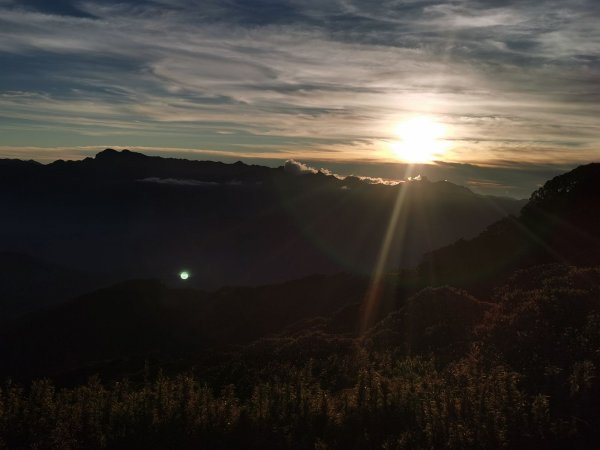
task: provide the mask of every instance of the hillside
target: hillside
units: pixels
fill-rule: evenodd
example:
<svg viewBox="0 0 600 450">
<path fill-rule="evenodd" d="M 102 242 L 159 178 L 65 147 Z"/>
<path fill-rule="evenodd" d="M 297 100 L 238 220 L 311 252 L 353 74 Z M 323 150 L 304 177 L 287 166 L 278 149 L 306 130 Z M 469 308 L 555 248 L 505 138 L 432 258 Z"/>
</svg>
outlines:
<svg viewBox="0 0 600 450">
<path fill-rule="evenodd" d="M 450 245 L 428 253 L 418 267 L 418 271 L 424 282 L 436 285 L 449 283 L 481 292 L 485 292 L 492 285 L 505 278 L 515 270 L 539 264 L 558 263 L 580 265 L 595 265 L 600 263 L 600 240 L 598 234 L 600 227 L 600 216 L 597 211 L 600 206 L 600 164 L 596 163 L 578 167 L 572 171 L 550 180 L 533 194 L 518 216 L 510 216 L 492 224 L 478 236 L 469 240 L 462 239 Z"/>
<path fill-rule="evenodd" d="M 155 280 L 144 280 L 125 282 L 81 296 L 55 308 L 29 315 L 7 324 L 0 333 L 0 354 L 3 360 L 0 375 L 17 377 L 60 376 L 92 366 L 125 361 L 121 370 L 128 370 L 127 360 L 139 370 L 147 358 L 156 358 L 165 364 L 182 358 L 191 361 L 203 352 L 247 343 L 259 338 L 284 331 L 295 324 L 304 329 L 308 320 L 333 316 L 338 310 L 350 304 L 360 304 L 368 286 L 368 279 L 342 274 L 329 276 L 314 276 L 278 285 L 249 288 L 226 288 L 211 293 L 194 289 L 170 288 Z M 345 325 L 350 334 L 355 334 L 358 326 L 358 316 Z"/>
<path fill-rule="evenodd" d="M 227 287 L 212 291 L 200 290 L 181 281 L 166 283 L 158 279 L 124 282 L 77 297 L 63 304 L 7 323 L 0 346 L 5 361 L 2 374 L 27 377 L 52 375 L 60 376 L 116 363 L 111 370 L 117 374 L 139 369 L 147 358 L 154 358 L 162 365 L 184 360 L 188 368 L 202 354 L 275 336 L 301 334 L 307 331 L 356 338 L 364 315 L 370 277 L 350 274 L 312 276 L 284 283 L 252 287 Z M 370 345 L 377 349 L 404 348 L 400 354 L 407 356 L 424 351 L 454 357 L 467 348 L 472 336 L 469 331 L 481 320 L 491 301 L 497 302 L 493 294 L 515 270 L 551 262 L 563 242 L 578 243 L 573 237 L 564 238 L 566 229 L 588 230 L 584 237 L 594 236 L 595 205 L 599 197 L 590 194 L 596 187 L 598 165 L 589 165 L 554 179 L 533 195 L 519 218 L 509 217 L 494 224 L 472 241 L 463 240 L 434 252 L 415 270 L 386 275 L 373 320 L 375 327 L 368 332 Z M 62 285 L 62 291 L 74 294 L 90 282 L 89 276 L 20 257 L 23 262 L 12 267 L 7 262 L 4 274 L 8 280 L 13 272 L 29 279 L 29 284 L 12 276 L 12 284 L 4 283 L 4 291 L 10 286 L 28 286 L 42 306 L 69 300 L 67 296 L 57 300 L 60 290 L 54 291 L 50 287 Z M 554 234 L 546 233 L 546 247 L 538 246 L 539 240 L 532 239 L 534 226 L 547 228 L 549 213 L 562 228 L 554 228 Z M 584 241 L 589 259 L 566 261 L 571 264 L 600 264 L 593 247 Z M 435 290 L 427 287 L 441 284 L 465 287 L 487 302 L 480 302 L 468 293 L 445 287 Z M 428 181 L 402 187 L 422 194 L 433 188 Z M 316 181 L 302 181 L 337 185 L 341 180 L 316 174 Z M 463 187 L 444 187 L 444 193 L 460 196 L 470 194 Z M 250 170 L 244 165 L 222 166 L 223 170 Z M 581 255 L 581 249 L 573 245 L 571 255 Z M 357 184 L 367 190 L 385 187 Z M 16 254 L 5 254 L 5 260 L 18 259 Z M 126 157 L 145 161 L 145 156 L 135 155 Z M 118 153 L 108 152 L 103 158 L 117 157 Z M 34 269 L 25 270 L 25 260 Z M 175 165 L 187 166 L 185 162 L 175 161 Z M 504 254 L 510 264 L 502 265 Z M 570 189 L 559 188 L 568 182 Z"/>
<path fill-rule="evenodd" d="M 103 286 L 107 280 L 100 274 L 92 275 L 84 271 L 71 269 L 23 254 L 11 252 L 0 252 L 0 322 L 31 312 L 60 303 Z"/>
<path fill-rule="evenodd" d="M 393 448 L 506 449 L 535 448 L 588 450 L 600 443 L 600 262 L 598 248 L 598 166 L 589 164 L 552 180 L 534 194 L 520 214 L 499 220 L 478 236 L 432 252 L 417 269 L 384 274 L 372 327 L 362 328 L 371 301 L 372 279 L 358 274 L 315 275 L 277 284 L 205 290 L 155 279 L 125 281 L 79 296 L 61 304 L 6 322 L 0 330 L 0 378 L 11 379 L 0 386 L 0 444 L 10 448 L 48 448 L 56 442 L 72 442 L 71 448 Z M 425 195 L 436 183 L 406 185 L 407 195 Z M 463 188 L 442 185 L 445 195 L 466 196 Z M 342 181 L 313 173 L 317 182 L 335 186 Z M 372 187 L 384 194 L 387 187 L 356 184 L 369 193 Z M 304 183 L 311 179 L 293 178 L 287 182 Z"/>
<path fill-rule="evenodd" d="M 178 271 L 186 269 L 193 274 L 188 283 L 200 288 L 213 289 L 226 285 L 257 285 L 283 281 L 317 273 L 353 272 L 359 274 L 370 274 L 376 262 L 395 201 L 401 191 L 405 199 L 387 266 L 390 270 L 415 265 L 424 253 L 462 238 L 473 237 L 489 224 L 508 214 L 518 213 L 524 202 L 511 199 L 479 196 L 464 188 L 447 182 L 413 181 L 394 186 L 374 184 L 352 176 L 343 180 L 321 172 L 302 171 L 300 166 L 291 164 L 278 168 L 152 157 L 129 151 L 107 150 L 81 161 L 58 161 L 46 165 L 30 162 L 5 160 L 0 166 L 0 198 L 5 214 L 0 226 L 0 250 L 23 253 L 66 267 L 93 273 L 109 274 L 114 282 L 130 278 L 158 278 L 168 283 L 175 282 Z"/>
</svg>

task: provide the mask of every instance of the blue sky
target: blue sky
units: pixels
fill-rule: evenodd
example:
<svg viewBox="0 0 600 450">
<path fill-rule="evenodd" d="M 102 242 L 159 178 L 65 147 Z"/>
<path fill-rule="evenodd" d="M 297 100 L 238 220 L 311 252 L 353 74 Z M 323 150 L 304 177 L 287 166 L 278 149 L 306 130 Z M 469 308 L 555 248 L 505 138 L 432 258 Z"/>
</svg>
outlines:
<svg viewBox="0 0 600 450">
<path fill-rule="evenodd" d="M 417 116 L 428 116 L 445 127 L 445 152 L 438 163 L 417 168 L 431 177 L 448 179 L 491 194 L 525 196 L 546 178 L 582 163 L 598 160 L 600 136 L 600 2 L 589 0 L 541 1 L 475 1 L 237 0 L 158 0 L 154 1 L 0 0 L 0 157 L 34 158 L 42 161 L 89 156 L 106 147 L 138 149 L 147 153 L 203 159 L 240 160 L 275 165 L 292 158 L 341 172 L 401 178 L 404 165 L 390 151 L 398 124 Z"/>
</svg>

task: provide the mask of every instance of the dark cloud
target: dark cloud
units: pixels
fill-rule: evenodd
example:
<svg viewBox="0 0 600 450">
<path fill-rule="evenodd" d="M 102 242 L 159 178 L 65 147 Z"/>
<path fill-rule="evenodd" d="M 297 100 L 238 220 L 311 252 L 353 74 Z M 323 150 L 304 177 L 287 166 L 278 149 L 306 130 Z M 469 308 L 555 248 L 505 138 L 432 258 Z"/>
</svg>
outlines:
<svg viewBox="0 0 600 450">
<path fill-rule="evenodd" d="M 29 8 L 38 11 L 49 14 L 54 14 L 67 16 L 91 18 L 93 17 L 77 6 L 77 2 L 70 0 L 19 0 L 18 5 L 21 7 Z"/>
<path fill-rule="evenodd" d="M 38 51 L 25 54 L 0 53 L 0 66 L 10 68 L 18 68 L 18 70 L 6 70 L 2 78 L 2 87 L 4 91 L 22 91 L 45 92 L 57 98 L 81 97 L 83 95 L 103 97 L 113 102 L 118 101 L 123 97 L 127 97 L 126 90 L 120 89 L 119 84 L 128 84 L 111 82 L 114 73 L 135 73 L 141 71 L 145 62 L 132 56 L 128 57 L 116 55 L 78 54 L 58 54 Z"/>
<path fill-rule="evenodd" d="M 224 3 L 224 10 L 220 18 L 226 20 L 231 19 L 239 23 L 250 25 L 285 24 L 289 24 L 299 22 L 306 19 L 299 8 L 290 2 L 274 0 L 232 0 Z"/>
</svg>

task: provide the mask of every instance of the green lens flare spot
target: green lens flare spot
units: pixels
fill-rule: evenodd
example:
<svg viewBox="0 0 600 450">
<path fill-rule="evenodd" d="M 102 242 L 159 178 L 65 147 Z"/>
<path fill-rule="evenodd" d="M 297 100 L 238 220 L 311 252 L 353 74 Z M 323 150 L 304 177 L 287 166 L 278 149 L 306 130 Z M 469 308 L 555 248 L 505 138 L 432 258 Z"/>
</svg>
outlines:
<svg viewBox="0 0 600 450">
<path fill-rule="evenodd" d="M 189 272 L 185 271 L 181 271 L 179 275 L 180 279 L 185 280 L 187 280 L 188 279 L 190 275 Z"/>
</svg>

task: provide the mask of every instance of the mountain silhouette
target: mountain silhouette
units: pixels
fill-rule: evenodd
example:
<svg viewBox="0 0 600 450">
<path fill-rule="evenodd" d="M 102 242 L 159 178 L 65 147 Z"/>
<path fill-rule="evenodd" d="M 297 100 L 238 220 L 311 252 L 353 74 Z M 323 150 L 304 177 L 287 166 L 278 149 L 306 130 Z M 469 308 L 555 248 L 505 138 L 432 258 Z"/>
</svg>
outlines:
<svg viewBox="0 0 600 450">
<path fill-rule="evenodd" d="M 286 282 L 205 290 L 174 279 L 130 279 L 77 296 L 87 283 L 106 279 L 19 253 L 1 252 L 2 288 L 4 306 L 35 311 L 4 321 L 0 327 L 0 367 L 2 418 L 0 436 L 9 448 L 49 447 L 75 442 L 82 448 L 198 448 L 246 448 L 249 441 L 259 448 L 312 448 L 328 439 L 333 448 L 376 448 L 408 444 L 408 448 L 448 447 L 450 432 L 462 437 L 449 447 L 455 448 L 538 448 L 597 448 L 599 424 L 600 368 L 600 265 L 598 241 L 598 165 L 585 165 L 550 181 L 532 195 L 520 214 L 501 218 L 478 235 L 428 253 L 416 268 L 390 272 L 391 263 L 378 278 L 378 308 L 370 309 L 374 280 L 357 270 L 347 273 L 313 275 Z M 369 207 L 389 208 L 401 194 L 408 212 L 395 231 L 403 238 L 424 239 L 431 235 L 424 217 L 442 217 L 440 197 L 467 218 L 481 198 L 456 185 L 420 181 L 396 187 L 368 184 L 358 179 L 340 180 L 322 173 L 292 174 L 282 169 L 257 168 L 243 165 L 219 165 L 212 178 L 140 169 L 152 164 L 139 155 L 107 152 L 99 158 L 124 158 L 121 170 L 96 168 L 96 159 L 68 165 L 64 178 L 30 176 L 20 199 L 32 207 L 39 229 L 59 237 L 63 225 L 104 226 L 105 244 L 117 260 L 131 250 L 126 239 L 113 241 L 123 226 L 150 235 L 137 218 L 140 211 L 160 222 L 162 212 L 180 220 L 194 216 L 201 227 L 198 204 L 215 214 L 211 225 L 240 223 L 240 228 L 229 228 L 223 235 L 232 240 L 249 223 L 263 244 L 269 242 L 252 218 L 256 212 L 272 234 L 283 222 L 288 232 L 303 217 L 324 217 L 337 233 L 349 236 Z M 99 245 L 87 241 L 93 228 L 70 238 L 90 254 L 88 259 L 67 259 L 92 265 Z M 176 222 L 168 222 L 161 230 L 178 231 L 176 237 L 194 242 L 194 227 L 175 229 Z M 231 270 L 240 253 L 232 252 L 214 263 Z M 26 171 L 46 170 L 47 165 L 9 163 Z M 349 191 L 358 196 L 345 199 L 354 207 L 346 211 L 336 203 Z M 210 226 L 205 228 L 220 249 L 226 244 Z M 234 191 L 246 183 L 254 184 L 252 196 Z M 299 263 L 308 253 L 279 257 Z M 138 262 L 153 254 L 139 246 Z M 55 195 L 46 211 L 38 201 Z M 437 430 L 435 439 L 419 430 Z M 239 208 L 219 210 L 220 202 Z M 12 190 L 13 211 L 20 211 Z M 309 432 L 317 439 L 302 441 Z M 35 229 L 24 227 L 23 237 Z M 82 204 L 92 208 L 82 215 Z"/>
<path fill-rule="evenodd" d="M 81 161 L 57 161 L 45 165 L 33 162 L 10 160 L 0 161 L 0 201 L 6 214 L 0 225 L 0 250 L 22 253 L 86 273 L 107 275 L 113 281 L 136 278 L 156 278 L 176 284 L 179 271 L 186 270 L 192 275 L 186 284 L 212 290 L 224 285 L 257 285 L 293 279 L 315 273 L 333 273 L 344 271 L 369 275 L 376 264 L 395 203 L 400 194 L 404 199 L 389 251 L 387 270 L 415 265 L 424 253 L 462 238 L 472 237 L 499 218 L 518 211 L 525 202 L 512 199 L 481 196 L 452 183 L 415 180 L 395 186 L 373 184 L 355 177 L 340 179 L 322 172 L 298 173 L 285 167 L 271 168 L 251 165 L 152 157 L 126 150 L 118 151 L 109 149 Z"/>
<path fill-rule="evenodd" d="M 427 254 L 418 267 L 419 274 L 427 283 L 436 284 L 450 283 L 477 291 L 485 291 L 487 287 L 517 270 L 540 264 L 558 263 L 571 265 L 590 266 L 600 264 L 600 213 L 600 164 L 594 163 L 576 168 L 545 183 L 543 187 L 534 192 L 518 217 L 510 216 L 502 219 L 489 226 L 478 236 L 470 240 L 461 240 Z"/>
<path fill-rule="evenodd" d="M 90 274 L 80 270 L 71 269 L 23 254 L 11 252 L 0 252 L 0 305 L 0 322 L 30 312 L 62 302 L 101 287 L 104 283 L 104 279 L 100 276 Z"/>
<path fill-rule="evenodd" d="M 222 349 L 227 346 L 245 344 L 265 336 L 289 331 L 294 324 L 304 328 L 305 320 L 330 317 L 346 305 L 360 303 L 368 287 L 368 280 L 360 276 L 339 274 L 313 276 L 280 284 L 258 287 L 225 288 L 211 293 L 195 289 L 167 287 L 158 280 L 135 280 L 124 282 L 80 296 L 54 308 L 27 315 L 7 323 L 0 332 L 0 355 L 3 361 L 0 377 L 9 375 L 17 378 L 43 376 L 63 376 L 86 368 L 117 364 L 121 371 L 131 363 L 139 369 L 147 358 L 156 358 L 164 363 L 181 359 L 192 361 L 211 349 Z"/>
<path fill-rule="evenodd" d="M 64 376 L 109 368 L 119 375 L 140 367 L 150 357 L 164 364 L 180 360 L 189 366 L 214 351 L 227 351 L 228 346 L 242 346 L 264 338 L 295 336 L 333 336 L 356 337 L 370 283 L 368 276 L 349 274 L 315 275 L 283 283 L 254 287 L 226 287 L 212 291 L 200 290 L 184 284 L 166 283 L 158 279 L 122 282 L 75 298 L 61 305 L 8 322 L 2 332 L 0 350 L 4 363 L 3 374 L 28 378 L 38 376 Z M 483 284 L 488 289 L 481 298 L 490 299 L 490 288 L 500 288 L 510 270 L 552 262 L 566 241 L 571 242 L 569 262 L 585 265 L 598 256 L 592 244 L 597 234 L 595 212 L 598 164 L 582 167 L 549 182 L 532 196 L 520 216 L 501 219 L 472 240 L 463 240 L 429 254 L 416 270 L 387 275 L 384 279 L 382 308 L 373 327 L 365 336 L 367 346 L 374 349 L 395 348 L 401 356 L 434 353 L 443 360 L 464 353 L 473 337 L 473 330 L 493 304 L 479 301 L 467 292 L 448 287 L 426 288 L 435 282 L 466 287 L 473 293 Z M 426 201 L 430 191 L 445 193 L 445 200 L 454 196 L 463 201 L 465 196 L 478 198 L 463 187 L 421 181 L 402 187 L 421 200 L 414 208 Z M 286 183 L 324 184 L 321 195 L 333 195 L 326 190 L 343 182 L 335 178 L 314 174 L 314 176 L 285 178 Z M 13 254 L 4 257 L 20 258 L 32 266 L 40 266 L 58 280 L 79 279 L 82 274 L 58 269 Z M 395 191 L 386 186 L 373 186 L 356 181 L 371 202 L 374 188 L 381 196 Z M 249 177 L 257 177 L 248 165 L 219 165 L 223 171 L 245 171 Z M 282 170 L 258 168 L 272 177 L 288 177 Z M 144 155 L 126 154 L 125 166 Z M 99 159 L 119 157 L 120 153 L 109 152 Z M 580 237 L 571 238 L 572 230 L 579 230 Z M 538 272 L 548 278 L 552 274 L 544 269 Z M 507 264 L 497 264 L 505 256 Z M 328 343 L 329 338 L 314 339 Z M 431 278 L 432 269 L 439 271 Z M 263 350 L 271 345 L 262 343 Z M 131 170 L 139 170 L 138 163 Z"/>
</svg>

